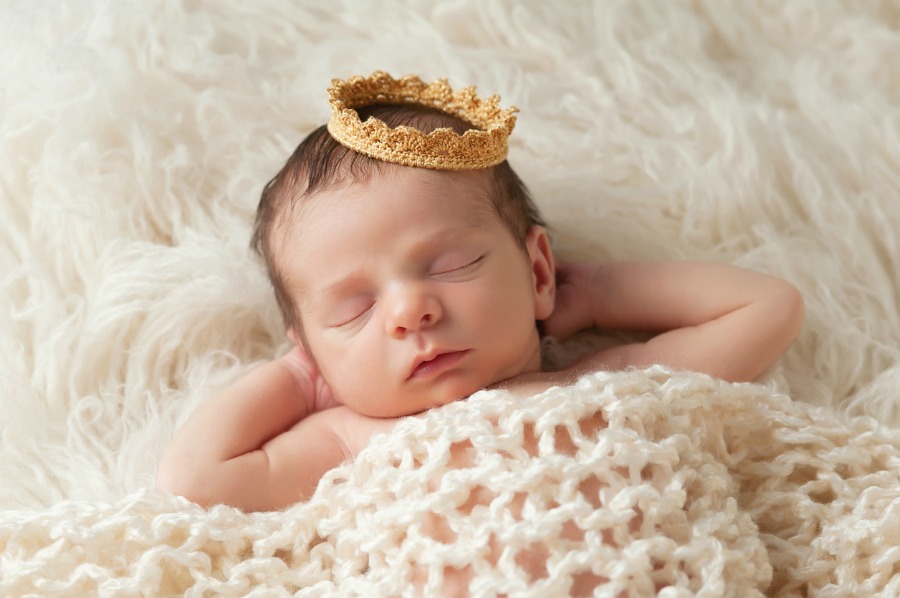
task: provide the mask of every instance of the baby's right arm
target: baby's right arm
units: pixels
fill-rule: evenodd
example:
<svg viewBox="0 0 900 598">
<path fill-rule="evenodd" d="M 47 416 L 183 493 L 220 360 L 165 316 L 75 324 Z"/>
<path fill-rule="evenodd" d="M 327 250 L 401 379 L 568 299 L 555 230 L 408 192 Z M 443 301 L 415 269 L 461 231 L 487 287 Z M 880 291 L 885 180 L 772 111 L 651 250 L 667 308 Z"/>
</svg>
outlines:
<svg viewBox="0 0 900 598">
<path fill-rule="evenodd" d="M 157 473 L 157 487 L 170 493 L 184 496 L 204 506 L 223 503 L 249 511 L 279 509 L 311 495 L 323 474 L 357 452 L 375 431 L 391 428 L 394 420 L 376 420 L 359 415 L 342 406 L 316 411 L 317 404 L 324 403 L 317 393 L 327 392 L 327 386 L 317 383 L 317 377 L 308 361 L 303 361 L 302 350 L 296 349 L 283 357 L 258 367 L 197 409 L 177 433 L 162 458 Z"/>
</svg>

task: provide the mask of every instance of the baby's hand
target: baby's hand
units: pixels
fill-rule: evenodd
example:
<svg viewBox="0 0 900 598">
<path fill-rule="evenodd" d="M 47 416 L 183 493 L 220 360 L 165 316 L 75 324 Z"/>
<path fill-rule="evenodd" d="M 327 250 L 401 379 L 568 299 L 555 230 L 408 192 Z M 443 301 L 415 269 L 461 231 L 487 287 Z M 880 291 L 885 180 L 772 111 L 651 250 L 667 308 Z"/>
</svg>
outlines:
<svg viewBox="0 0 900 598">
<path fill-rule="evenodd" d="M 554 312 L 543 321 L 544 331 L 549 335 L 562 340 L 581 330 L 594 326 L 593 307 L 596 300 L 597 269 L 592 265 L 580 263 L 560 263 L 557 268 L 557 286 Z"/>
<path fill-rule="evenodd" d="M 311 386 L 309 390 L 310 410 L 307 415 L 341 405 L 336 399 L 330 387 L 320 374 L 316 364 L 301 344 L 295 343 L 294 348 L 281 358 L 282 362 L 304 388 Z"/>
</svg>

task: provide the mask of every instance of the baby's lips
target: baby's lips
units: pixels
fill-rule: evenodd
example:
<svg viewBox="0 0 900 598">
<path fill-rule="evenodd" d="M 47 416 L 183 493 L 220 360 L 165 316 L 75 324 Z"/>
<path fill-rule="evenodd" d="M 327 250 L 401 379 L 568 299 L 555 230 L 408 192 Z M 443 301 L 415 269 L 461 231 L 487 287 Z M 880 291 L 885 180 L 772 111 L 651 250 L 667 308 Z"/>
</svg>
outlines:
<svg viewBox="0 0 900 598">
<path fill-rule="evenodd" d="M 432 371 L 446 367 L 451 367 L 469 351 L 467 350 L 439 350 L 420 355 L 413 363 L 407 378 L 408 380 L 421 375 L 427 375 Z M 429 372 L 429 364 L 433 364 L 434 367 Z"/>
<path fill-rule="evenodd" d="M 412 378 L 420 366 L 424 363 L 426 363 L 432 360 L 438 355 L 444 352 L 440 350 L 431 350 L 427 352 L 419 354 L 412 362 L 411 366 L 408 370 L 407 375 L 407 379 Z"/>
</svg>

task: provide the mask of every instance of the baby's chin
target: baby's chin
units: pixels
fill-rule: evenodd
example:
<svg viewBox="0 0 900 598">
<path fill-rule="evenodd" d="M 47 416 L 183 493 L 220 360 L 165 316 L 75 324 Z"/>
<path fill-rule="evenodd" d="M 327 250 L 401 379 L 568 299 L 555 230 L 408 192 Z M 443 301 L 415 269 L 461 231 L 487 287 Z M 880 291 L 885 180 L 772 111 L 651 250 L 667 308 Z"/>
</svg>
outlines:
<svg viewBox="0 0 900 598">
<path fill-rule="evenodd" d="M 416 415 L 431 409 L 466 399 L 474 393 L 487 387 L 494 383 L 484 384 L 478 381 L 462 380 L 455 384 L 445 385 L 438 388 L 433 388 L 428 391 L 420 392 L 391 401 L 375 400 L 368 401 L 364 404 L 343 403 L 349 408 L 363 415 L 378 418 L 390 418 Z"/>
</svg>

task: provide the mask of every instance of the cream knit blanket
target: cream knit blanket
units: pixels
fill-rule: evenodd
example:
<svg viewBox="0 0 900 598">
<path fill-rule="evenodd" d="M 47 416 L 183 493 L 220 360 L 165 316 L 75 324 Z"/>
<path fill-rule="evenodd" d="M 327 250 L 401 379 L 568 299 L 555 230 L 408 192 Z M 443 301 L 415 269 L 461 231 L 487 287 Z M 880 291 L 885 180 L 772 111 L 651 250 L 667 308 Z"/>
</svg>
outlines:
<svg viewBox="0 0 900 598">
<path fill-rule="evenodd" d="M 10 512 L 0 517 L 0 547 L 3 551 L 1 593 L 53 595 L 324 596 L 411 595 L 416 586 L 428 596 L 447 593 L 453 574 L 464 575 L 472 595 L 565 596 L 596 585 L 597 595 L 647 596 L 664 587 L 664 596 L 754 596 L 770 589 L 775 596 L 899 594 L 900 590 L 900 433 L 887 433 L 863 417 L 844 423 L 822 409 L 801 405 L 756 385 L 731 385 L 693 374 L 675 374 L 659 369 L 587 376 L 571 388 L 556 388 L 522 401 L 498 392 L 485 392 L 402 424 L 390 436 L 381 436 L 354 462 L 332 471 L 310 501 L 282 512 L 247 515 L 226 506 L 205 510 L 143 491 L 112 504 L 66 503 L 38 514 Z M 451 463 L 450 454 L 469 453 L 462 463 Z"/>
<path fill-rule="evenodd" d="M 895 0 L 701 0 L 441 1 L 279 0 L 5 0 L 0 3 L 0 596 L 230 596 L 434 594 L 471 577 L 471 594 L 557 596 L 599 585 L 598 595 L 818 596 L 900 596 L 900 234 L 900 8 Z M 652 370 L 588 376 L 574 387 L 519 400 L 487 392 L 407 422 L 329 476 L 311 501 L 277 513 L 246 515 L 224 507 L 207 511 L 151 490 L 157 460 L 176 429 L 196 406 L 256 365 L 286 350 L 287 342 L 268 283 L 246 247 L 259 191 L 307 132 L 326 121 L 329 79 L 380 70 L 467 85 L 522 108 L 510 144 L 510 161 L 528 185 L 549 224 L 559 259 L 698 259 L 731 263 L 782 277 L 797 285 L 807 301 L 806 321 L 797 341 L 759 385 L 728 386 L 699 375 Z M 558 349 L 560 362 L 623 337 L 604 333 L 577 338 Z"/>
</svg>

